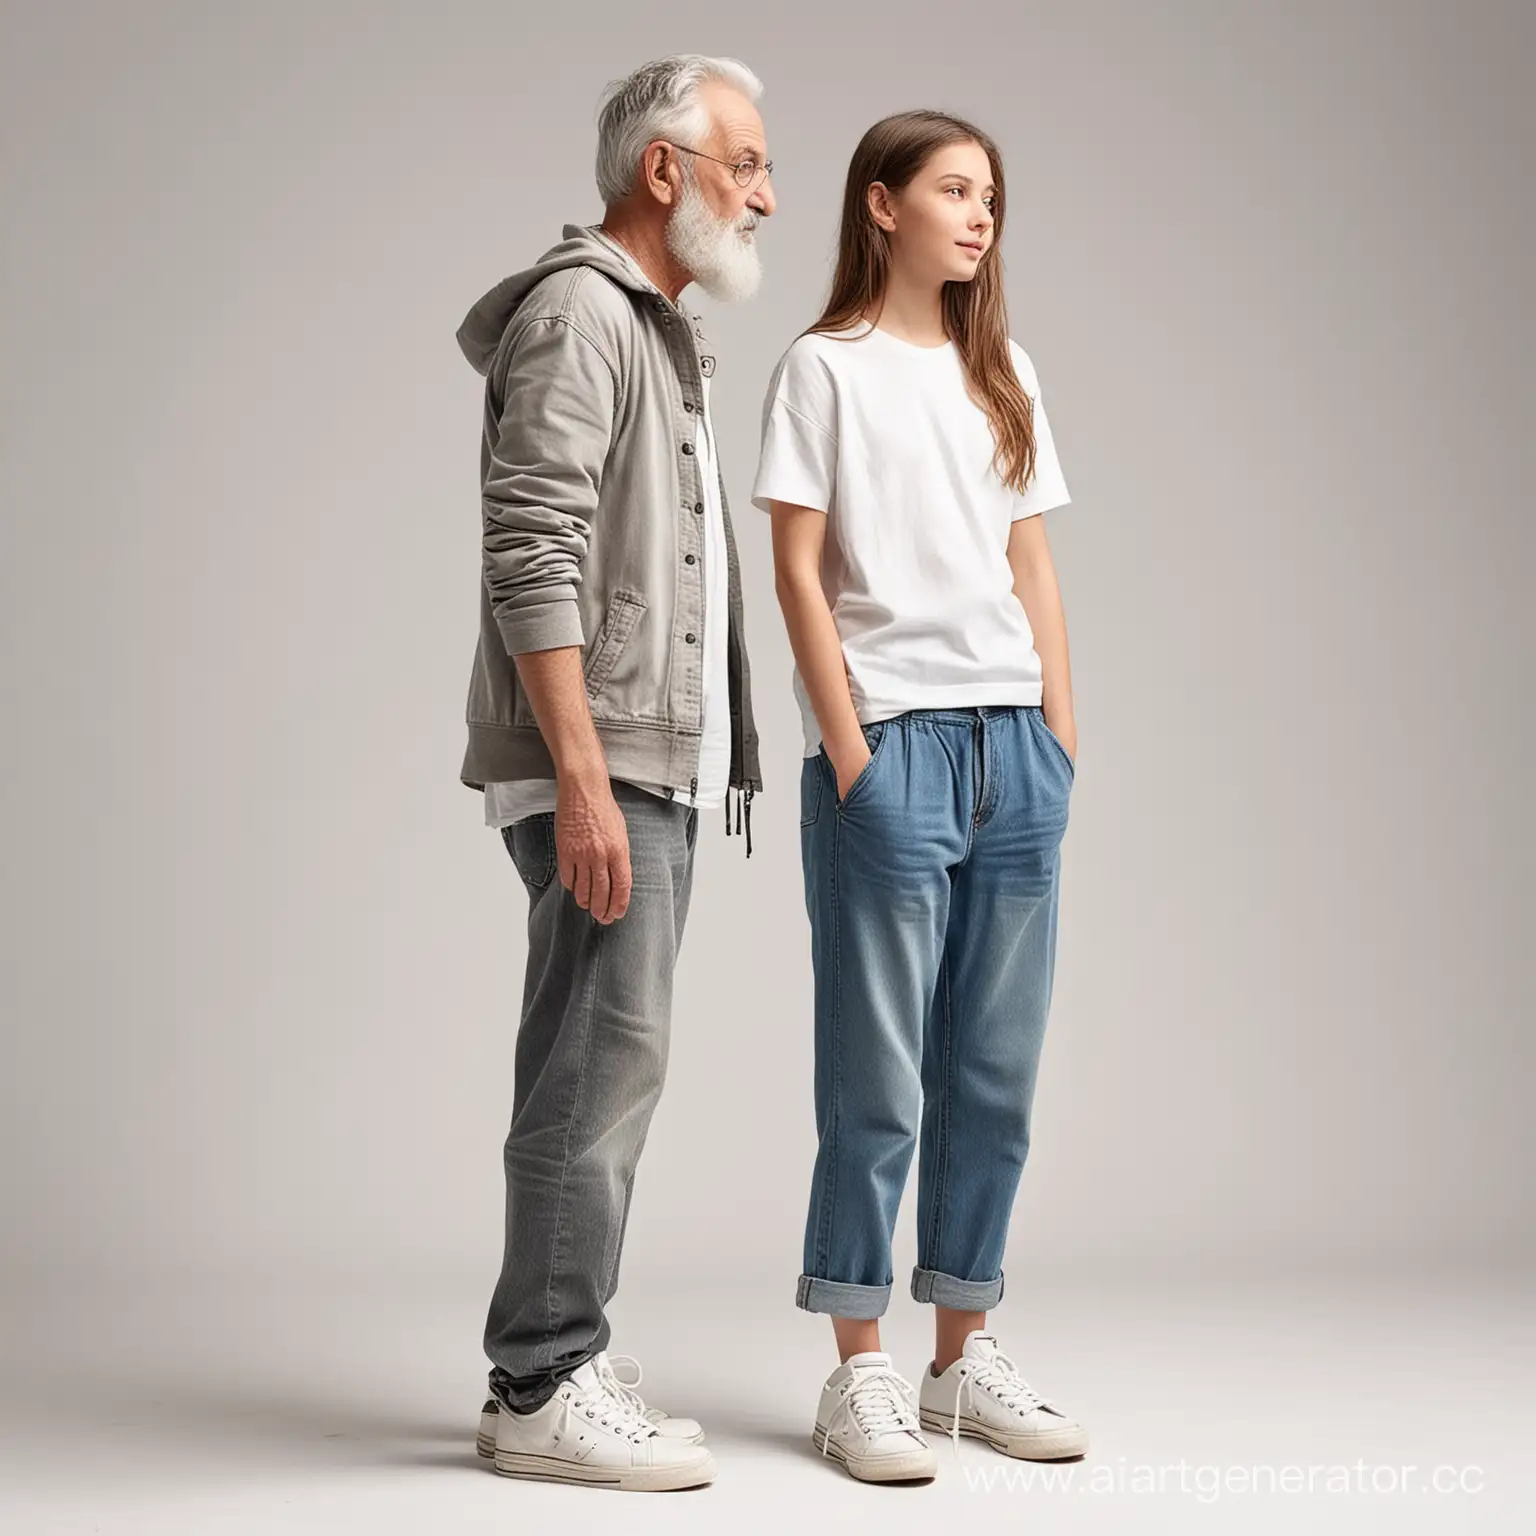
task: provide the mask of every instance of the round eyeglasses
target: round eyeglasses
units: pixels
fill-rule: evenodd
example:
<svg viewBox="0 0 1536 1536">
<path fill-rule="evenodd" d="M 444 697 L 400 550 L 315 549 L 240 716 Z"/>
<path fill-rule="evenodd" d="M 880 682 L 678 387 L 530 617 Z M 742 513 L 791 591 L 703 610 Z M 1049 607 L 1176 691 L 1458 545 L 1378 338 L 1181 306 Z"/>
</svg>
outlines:
<svg viewBox="0 0 1536 1536">
<path fill-rule="evenodd" d="M 690 147 L 672 143 L 672 148 L 703 157 L 732 169 L 737 186 L 744 188 L 754 188 L 773 172 L 773 161 L 769 160 L 759 163 L 755 157 L 748 157 L 739 162 L 727 161 Z"/>
</svg>

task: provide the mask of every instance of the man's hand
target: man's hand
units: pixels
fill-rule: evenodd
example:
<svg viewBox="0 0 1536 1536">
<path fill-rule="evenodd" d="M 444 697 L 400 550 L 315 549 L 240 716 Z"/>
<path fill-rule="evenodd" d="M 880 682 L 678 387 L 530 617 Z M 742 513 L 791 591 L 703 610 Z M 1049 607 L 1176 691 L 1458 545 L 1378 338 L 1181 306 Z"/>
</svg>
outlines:
<svg viewBox="0 0 1536 1536">
<path fill-rule="evenodd" d="M 632 882 L 627 825 L 613 794 L 610 781 L 605 772 L 599 776 L 562 775 L 558 778 L 555 829 L 559 873 L 563 884 L 596 921 L 607 926 L 625 916 L 630 901 Z"/>
<path fill-rule="evenodd" d="M 580 645 L 519 654 L 515 663 L 554 764 L 557 789 L 555 828 L 558 865 L 562 883 L 595 920 L 608 925 L 626 913 L 632 885 L 627 826 L 614 796 L 602 747 L 593 722 L 583 678 L 583 652 Z"/>
</svg>

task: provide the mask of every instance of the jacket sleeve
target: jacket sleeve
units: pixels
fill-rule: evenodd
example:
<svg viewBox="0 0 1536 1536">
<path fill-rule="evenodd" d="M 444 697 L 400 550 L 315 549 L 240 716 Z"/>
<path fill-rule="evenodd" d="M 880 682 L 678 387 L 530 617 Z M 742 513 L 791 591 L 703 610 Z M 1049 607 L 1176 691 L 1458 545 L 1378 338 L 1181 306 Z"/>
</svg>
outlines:
<svg viewBox="0 0 1536 1536">
<path fill-rule="evenodd" d="M 613 435 L 617 392 L 615 373 L 599 349 L 564 316 L 532 319 L 513 344 L 483 490 L 483 580 L 508 655 L 585 643 L 576 598 L 606 460 Z"/>
</svg>

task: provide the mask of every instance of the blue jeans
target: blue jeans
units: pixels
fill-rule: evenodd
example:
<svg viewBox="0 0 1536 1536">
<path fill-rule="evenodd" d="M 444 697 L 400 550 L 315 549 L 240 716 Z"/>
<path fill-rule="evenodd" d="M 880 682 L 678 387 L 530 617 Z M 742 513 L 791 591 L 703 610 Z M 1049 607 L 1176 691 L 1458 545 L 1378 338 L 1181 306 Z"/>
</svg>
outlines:
<svg viewBox="0 0 1536 1536">
<path fill-rule="evenodd" d="M 910 712 L 863 728 L 873 756 L 842 802 L 825 749 L 803 763 L 801 794 L 802 857 L 815 983 L 815 1105 L 819 1140 L 796 1304 L 807 1310 L 863 1320 L 883 1315 L 891 1292 L 891 1234 L 915 1147 L 919 1151 L 918 1261 L 910 1286 L 915 1299 L 958 1310 L 988 1311 L 1004 1292 L 1001 1265 L 1012 1207 L 1029 1143 L 1030 1112 L 1053 981 L 1060 855 L 1075 769 L 1037 705 Z"/>
</svg>

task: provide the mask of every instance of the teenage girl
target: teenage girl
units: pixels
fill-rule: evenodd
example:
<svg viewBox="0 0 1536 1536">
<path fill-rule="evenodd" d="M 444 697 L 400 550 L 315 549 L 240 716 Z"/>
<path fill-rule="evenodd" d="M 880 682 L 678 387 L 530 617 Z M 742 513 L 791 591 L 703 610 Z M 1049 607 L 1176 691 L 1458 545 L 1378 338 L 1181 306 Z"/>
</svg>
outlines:
<svg viewBox="0 0 1536 1536">
<path fill-rule="evenodd" d="M 824 314 L 786 352 L 769 386 L 753 503 L 772 514 L 776 585 L 794 654 L 806 745 L 801 784 L 801 845 L 815 984 L 815 1104 L 819 1136 L 797 1305 L 831 1315 L 841 1361 L 822 1389 L 814 1438 L 856 1477 L 880 1481 L 932 1477 L 936 1462 L 921 1427 L 977 1436 L 1012 1456 L 1049 1460 L 1083 1453 L 1085 1431 L 1027 1383 L 985 1323 L 1002 1294 L 1004 1241 L 1029 1139 L 1030 1110 L 1052 986 L 1060 861 L 1077 751 L 1065 621 L 1042 513 L 1069 502 L 1030 357 L 1009 338 L 999 248 L 1005 212 L 1003 165 L 995 143 L 972 124 L 924 110 L 881 120 L 859 142 L 846 183 L 836 275 Z M 880 1348 L 879 1323 L 892 1291 L 891 1234 L 914 1150 L 918 1152 L 918 1258 L 910 1292 L 935 1308 L 935 1353 L 916 1392 Z"/>
</svg>

